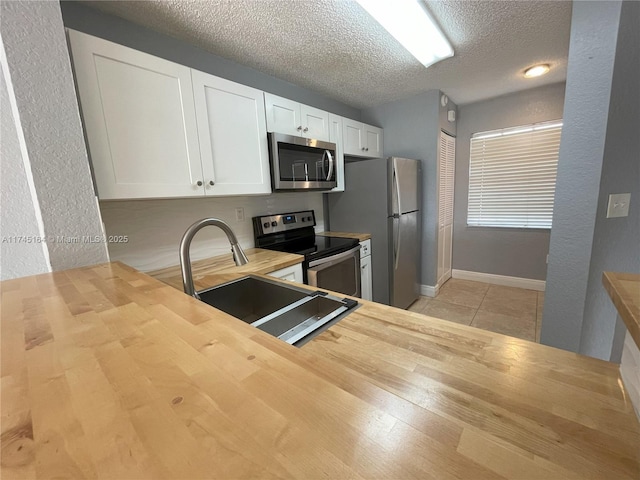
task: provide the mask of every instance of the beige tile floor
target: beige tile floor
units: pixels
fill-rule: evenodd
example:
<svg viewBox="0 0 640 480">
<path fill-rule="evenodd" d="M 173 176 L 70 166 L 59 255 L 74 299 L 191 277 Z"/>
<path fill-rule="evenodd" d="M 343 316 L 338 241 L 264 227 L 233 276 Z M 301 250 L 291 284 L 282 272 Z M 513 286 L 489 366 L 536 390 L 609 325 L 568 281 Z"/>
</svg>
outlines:
<svg viewBox="0 0 640 480">
<path fill-rule="evenodd" d="M 408 308 L 408 310 L 443 319 L 527 340 L 539 342 L 544 292 L 511 287 L 507 287 L 452 278 L 441 288 L 438 295 L 434 298 L 422 296 Z"/>
</svg>

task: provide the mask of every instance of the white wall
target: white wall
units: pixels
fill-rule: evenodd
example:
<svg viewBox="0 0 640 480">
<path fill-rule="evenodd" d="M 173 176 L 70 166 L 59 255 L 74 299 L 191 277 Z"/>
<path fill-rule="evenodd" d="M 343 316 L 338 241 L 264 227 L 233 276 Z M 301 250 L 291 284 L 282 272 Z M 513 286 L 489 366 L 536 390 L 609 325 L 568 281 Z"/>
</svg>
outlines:
<svg viewBox="0 0 640 480">
<path fill-rule="evenodd" d="M 23 138 L 22 152 L 26 168 L 30 169 L 39 209 L 45 237 L 72 239 L 84 236 L 99 236 L 103 234 L 98 206 L 92 183 L 76 97 L 60 7 L 58 1 L 12 1 L 0 3 L 2 20 L 3 72 L 11 98 L 13 115 L 20 128 L 19 137 Z M 56 270 L 93 264 L 109 260 L 106 245 L 102 243 L 72 243 L 57 241 L 46 244 L 52 270 Z M 24 196 L 11 200 L 26 205 L 34 200 L 24 190 L 12 191 L 12 196 Z M 21 219 L 19 211 L 3 210 L 3 215 L 15 215 L 14 222 L 18 226 Z M 2 252 L 7 255 L 21 257 L 22 253 L 17 246 Z M 31 273 L 30 269 L 20 270 L 13 272 L 19 277 Z"/>
<path fill-rule="evenodd" d="M 179 264 L 179 245 L 184 232 L 191 224 L 200 219 L 210 217 L 218 218 L 228 223 L 236 235 L 240 244 L 244 249 L 254 247 L 254 235 L 251 217 L 311 209 L 316 210 L 317 232 L 324 231 L 322 193 L 298 192 L 294 193 L 276 193 L 266 196 L 252 196 L 209 198 L 121 201 L 106 201 L 100 203 L 103 218 L 108 235 L 128 235 L 128 243 L 109 243 L 111 261 L 121 261 L 142 271 L 149 271 Z M 229 241 L 219 228 L 207 227 L 196 234 L 191 247 L 191 261 L 230 253 Z M 236 221 L 235 212 L 236 207 L 244 208 L 245 221 L 241 222 Z"/>
<path fill-rule="evenodd" d="M 548 254 L 550 231 L 546 229 L 495 228 L 487 227 L 469 227 L 467 223 L 470 145 L 470 139 L 473 133 L 552 120 L 562 119 L 565 84 L 555 84 L 527 90 L 459 107 L 458 126 L 458 134 L 456 145 L 454 231 L 453 238 L 453 269 L 540 280 L 544 280 L 546 276 L 546 255 Z"/>
<path fill-rule="evenodd" d="M 10 97 L 3 75 L 0 75 L 0 116 L 1 120 L 0 139 L 0 230 L 2 237 L 0 263 L 0 281 L 23 276 L 49 272 L 50 268 L 46 245 L 39 243 L 30 243 L 25 240 L 21 241 L 16 237 L 40 238 L 44 235 L 41 222 L 37 217 L 38 209 L 34 191 L 29 187 L 34 182 L 27 176 L 30 172 L 26 169 L 18 135 L 18 131 L 10 104 Z"/>
</svg>

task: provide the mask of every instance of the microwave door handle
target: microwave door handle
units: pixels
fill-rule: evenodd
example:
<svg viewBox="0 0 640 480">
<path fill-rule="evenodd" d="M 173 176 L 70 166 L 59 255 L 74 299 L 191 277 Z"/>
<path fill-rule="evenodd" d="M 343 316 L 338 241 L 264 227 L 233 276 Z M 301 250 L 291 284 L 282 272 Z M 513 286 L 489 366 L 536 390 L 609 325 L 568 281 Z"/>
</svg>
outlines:
<svg viewBox="0 0 640 480">
<path fill-rule="evenodd" d="M 330 180 L 333 173 L 334 167 L 334 162 L 333 157 L 331 154 L 329 150 L 325 150 L 325 155 L 327 156 L 329 163 L 329 168 L 328 173 L 326 179 L 328 181 Z M 324 166 L 324 161 L 323 164 Z"/>
</svg>

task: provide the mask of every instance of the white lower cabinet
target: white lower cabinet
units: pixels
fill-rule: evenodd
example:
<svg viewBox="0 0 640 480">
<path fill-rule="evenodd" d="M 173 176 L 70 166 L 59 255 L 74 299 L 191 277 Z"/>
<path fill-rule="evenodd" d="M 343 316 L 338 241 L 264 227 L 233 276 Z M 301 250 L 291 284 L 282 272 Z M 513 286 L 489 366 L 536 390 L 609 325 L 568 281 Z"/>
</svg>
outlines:
<svg viewBox="0 0 640 480">
<path fill-rule="evenodd" d="M 278 278 L 284 280 L 291 281 L 303 284 L 303 275 L 302 264 L 300 263 L 295 265 L 278 270 L 272 272 L 267 275 Z"/>
<path fill-rule="evenodd" d="M 372 301 L 372 276 L 371 253 L 371 240 L 366 240 L 360 243 L 361 247 L 361 288 L 361 299 Z"/>
</svg>

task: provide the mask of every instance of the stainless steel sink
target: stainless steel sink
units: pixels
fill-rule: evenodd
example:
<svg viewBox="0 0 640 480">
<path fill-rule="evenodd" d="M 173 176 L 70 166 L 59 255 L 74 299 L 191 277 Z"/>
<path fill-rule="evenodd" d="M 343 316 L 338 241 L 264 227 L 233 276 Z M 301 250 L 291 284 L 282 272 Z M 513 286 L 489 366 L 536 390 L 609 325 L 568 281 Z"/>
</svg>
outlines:
<svg viewBox="0 0 640 480">
<path fill-rule="evenodd" d="M 249 276 L 198 292 L 199 299 L 206 303 L 289 343 L 300 346 L 310 340 L 310 335 L 319 333 L 341 319 L 347 311 L 357 306 L 357 302 L 349 299 L 342 299 L 328 295 L 323 292 L 313 292 L 290 285 L 253 276 Z"/>
</svg>

